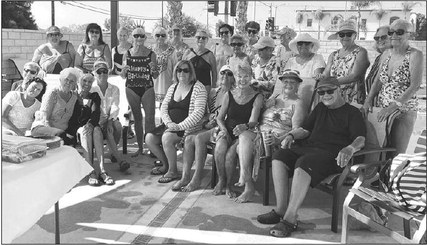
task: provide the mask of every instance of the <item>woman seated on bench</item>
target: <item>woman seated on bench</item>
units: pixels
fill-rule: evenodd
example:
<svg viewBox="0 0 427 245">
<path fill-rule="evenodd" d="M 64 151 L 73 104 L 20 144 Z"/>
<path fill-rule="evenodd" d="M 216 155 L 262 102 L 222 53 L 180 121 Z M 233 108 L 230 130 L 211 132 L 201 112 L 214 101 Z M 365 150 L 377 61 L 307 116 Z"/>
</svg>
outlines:
<svg viewBox="0 0 427 245">
<path fill-rule="evenodd" d="M 282 85 L 282 89 L 281 93 L 266 101 L 266 108 L 261 117 L 261 121 L 260 130 L 270 136 L 263 139 L 265 144 L 271 146 L 275 149 L 279 148 L 281 142 L 290 130 L 300 127 L 307 114 L 302 101 L 298 95 L 298 88 L 302 81 L 299 76 L 299 72 L 294 70 L 286 70 L 278 77 Z M 239 141 L 238 151 L 241 168 L 241 175 L 238 183 L 234 184 L 237 186 L 245 186 L 245 192 L 235 200 L 241 203 L 250 201 L 255 191 L 254 184 L 252 177 L 253 161 L 259 161 L 261 141 L 261 137 L 257 136 L 256 132 L 247 131 L 240 137 Z"/>
</svg>

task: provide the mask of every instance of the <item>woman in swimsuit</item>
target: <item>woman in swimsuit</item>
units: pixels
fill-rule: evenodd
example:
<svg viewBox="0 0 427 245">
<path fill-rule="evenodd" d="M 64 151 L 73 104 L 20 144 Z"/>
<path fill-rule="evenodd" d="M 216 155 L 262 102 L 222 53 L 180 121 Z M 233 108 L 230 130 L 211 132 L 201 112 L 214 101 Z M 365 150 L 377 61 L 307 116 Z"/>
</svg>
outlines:
<svg viewBox="0 0 427 245">
<path fill-rule="evenodd" d="M 123 56 L 132 46 L 132 44 L 128 41 L 129 37 L 129 32 L 131 31 L 125 27 L 120 27 L 117 32 L 117 35 L 119 43 L 116 47 L 112 48 L 112 59 L 113 67 L 112 74 L 115 75 L 120 75 L 123 67 Z"/>
<path fill-rule="evenodd" d="M 143 153 L 143 147 L 144 133 L 142 121 L 141 102 L 143 106 L 145 117 L 145 133 L 150 132 L 155 128 L 155 101 L 154 84 L 153 80 L 159 76 L 156 54 L 151 49 L 147 48 L 144 44 L 147 38 L 144 28 L 138 27 L 132 31 L 133 43 L 133 47 L 126 52 L 123 57 L 123 62 L 124 66 L 122 70 L 121 76 L 126 79 L 126 96 L 134 117 L 135 125 L 135 130 L 137 138 L 138 150 L 132 157 L 136 157 Z"/>
<path fill-rule="evenodd" d="M 196 73 L 197 80 L 201 82 L 206 88 L 208 95 L 211 87 L 216 85 L 217 76 L 217 72 L 215 56 L 213 54 L 210 50 L 205 47 L 208 42 L 209 36 L 206 30 L 198 30 L 195 35 L 197 42 L 197 46 L 195 50 L 191 48 L 186 51 L 183 56 L 182 60 L 189 60 L 193 63 Z"/>
<path fill-rule="evenodd" d="M 49 74 L 58 74 L 64 69 L 70 67 L 74 67 L 74 64 L 76 52 L 73 45 L 69 41 L 61 40 L 63 36 L 59 28 L 55 26 L 52 26 L 47 29 L 47 43 L 40 45 L 34 52 L 33 56 L 32 61 L 39 64 L 44 71 Z"/>
<path fill-rule="evenodd" d="M 98 60 L 102 60 L 108 63 L 109 67 L 112 67 L 111 60 L 111 52 L 108 44 L 106 44 L 103 40 L 101 27 L 95 23 L 89 23 L 86 29 L 84 41 L 78 47 L 74 66 L 79 69 L 86 73 L 92 72 L 93 64 Z"/>
</svg>

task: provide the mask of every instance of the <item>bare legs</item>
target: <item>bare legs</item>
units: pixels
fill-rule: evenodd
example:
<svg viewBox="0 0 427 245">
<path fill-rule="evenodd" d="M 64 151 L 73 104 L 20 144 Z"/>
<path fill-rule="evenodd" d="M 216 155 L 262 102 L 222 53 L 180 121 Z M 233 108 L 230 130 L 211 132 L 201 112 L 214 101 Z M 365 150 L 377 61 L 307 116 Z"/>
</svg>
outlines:
<svg viewBox="0 0 427 245">
<path fill-rule="evenodd" d="M 254 182 L 252 178 L 252 171 L 254 147 L 252 146 L 254 145 L 253 141 L 257 135 L 255 133 L 248 131 L 244 131 L 239 137 L 239 144 L 238 148 L 239 158 L 241 169 L 241 175 L 238 185 L 240 184 L 244 184 L 245 187 L 243 192 L 238 198 L 237 196 L 236 202 L 242 203 L 250 201 L 255 193 L 255 189 Z M 243 181 L 242 183 L 239 182 Z"/>
<path fill-rule="evenodd" d="M 175 145 L 180 142 L 181 138 L 176 133 L 168 132 L 164 132 L 162 136 L 158 136 L 151 133 L 148 133 L 146 137 L 146 143 L 152 153 L 162 162 L 163 166 L 159 170 L 162 172 L 166 172 L 165 177 L 175 177 L 178 175 L 177 164 L 177 151 Z"/>
<path fill-rule="evenodd" d="M 233 174 L 236 167 L 236 163 L 237 155 L 236 149 L 238 144 L 238 139 L 229 147 L 226 138 L 221 138 L 216 142 L 215 153 L 215 160 L 217 168 L 218 176 L 218 182 L 213 191 L 213 195 L 219 195 L 224 193 L 224 187 L 226 195 L 233 199 L 236 195 L 232 188 L 232 182 L 231 184 Z"/>
</svg>

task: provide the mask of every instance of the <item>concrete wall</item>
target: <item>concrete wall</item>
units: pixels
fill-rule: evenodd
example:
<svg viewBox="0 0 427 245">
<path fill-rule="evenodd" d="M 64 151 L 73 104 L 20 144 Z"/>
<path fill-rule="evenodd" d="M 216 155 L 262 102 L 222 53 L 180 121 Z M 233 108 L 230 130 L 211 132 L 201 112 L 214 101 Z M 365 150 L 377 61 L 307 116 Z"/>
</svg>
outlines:
<svg viewBox="0 0 427 245">
<path fill-rule="evenodd" d="M 32 59 L 34 50 L 40 45 L 46 42 L 46 36 L 44 32 L 40 31 L 16 29 L 2 29 L 2 50 L 1 73 L 6 74 L 5 78 L 9 80 L 13 80 L 19 77 L 15 68 L 9 58 L 17 59 L 23 61 L 29 61 Z M 322 54 L 326 61 L 331 52 L 342 46 L 337 40 L 322 40 L 318 53 Z M 64 33 L 63 40 L 68 40 L 73 44 L 76 49 L 83 39 L 84 34 Z M 357 41 L 358 44 L 368 49 L 369 59 L 372 63 L 377 55 L 377 52 L 372 48 L 375 41 Z M 424 61 L 426 61 L 426 41 L 410 41 L 411 46 L 421 50 L 424 55 Z M 184 41 L 194 48 L 196 44 L 195 38 L 186 38 Z M 211 47 L 219 39 L 210 39 L 207 47 Z M 104 35 L 104 39 L 109 45 L 111 39 L 110 34 Z M 426 83 L 426 64 L 424 64 L 423 79 L 423 83 Z M 154 40 L 150 37 L 147 41 L 147 45 L 153 44 Z M 275 41 L 279 44 L 279 39 Z M 22 70 L 22 67 L 17 67 L 21 70 Z"/>
</svg>

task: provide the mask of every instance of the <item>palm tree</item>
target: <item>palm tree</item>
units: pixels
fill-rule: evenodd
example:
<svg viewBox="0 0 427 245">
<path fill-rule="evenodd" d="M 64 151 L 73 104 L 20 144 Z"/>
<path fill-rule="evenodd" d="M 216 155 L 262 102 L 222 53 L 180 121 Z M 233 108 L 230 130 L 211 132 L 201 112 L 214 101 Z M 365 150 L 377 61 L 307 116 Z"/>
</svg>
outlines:
<svg viewBox="0 0 427 245">
<path fill-rule="evenodd" d="M 385 10 L 381 7 L 378 9 L 372 10 L 371 13 L 372 15 L 373 13 L 379 22 L 378 21 L 379 28 L 381 25 L 381 21 L 384 16 L 390 12 Z"/>
<path fill-rule="evenodd" d="M 361 9 L 365 9 L 368 8 L 377 1 L 351 1 L 352 7 L 356 8 L 358 12 L 357 22 L 357 26 L 358 38 L 359 40 L 359 32 L 361 16 Z"/>
<path fill-rule="evenodd" d="M 320 24 L 323 19 L 327 14 L 324 13 L 322 9 L 317 9 L 314 13 L 314 17 L 318 22 L 318 38 L 320 41 Z"/>
<path fill-rule="evenodd" d="M 299 35 L 301 32 L 301 24 L 303 21 L 304 17 L 302 13 L 301 12 L 297 12 L 296 18 L 296 22 L 299 26 Z"/>
<path fill-rule="evenodd" d="M 407 18 L 407 13 L 411 11 L 415 5 L 416 6 L 417 4 L 421 4 L 419 2 L 405 1 L 404 1 L 400 4 L 402 4 L 404 15 L 405 21 Z"/>
<path fill-rule="evenodd" d="M 182 7 L 183 5 L 181 1 L 167 1 L 168 5 L 167 6 L 167 16 L 168 22 L 169 24 L 168 29 L 171 29 L 174 24 L 182 25 L 183 20 L 182 19 Z"/>
<path fill-rule="evenodd" d="M 245 29 L 245 25 L 247 21 L 247 15 L 248 1 L 239 1 L 237 2 L 236 13 L 237 17 L 236 20 L 236 28 L 235 32 L 236 34 L 240 34 L 244 33 Z"/>
</svg>

